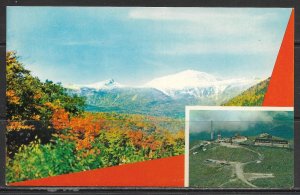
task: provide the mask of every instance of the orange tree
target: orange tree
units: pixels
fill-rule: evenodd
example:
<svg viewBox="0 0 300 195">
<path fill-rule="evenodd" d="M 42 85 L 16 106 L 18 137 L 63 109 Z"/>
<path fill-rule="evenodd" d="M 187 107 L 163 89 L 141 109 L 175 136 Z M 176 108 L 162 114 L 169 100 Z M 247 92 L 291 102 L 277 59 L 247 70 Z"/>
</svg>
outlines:
<svg viewBox="0 0 300 195">
<path fill-rule="evenodd" d="M 59 84 L 55 84 L 50 81 L 41 82 L 38 78 L 31 75 L 29 70 L 25 69 L 23 64 L 19 62 L 15 52 L 7 52 L 6 57 L 7 66 L 6 71 L 7 91 L 6 89 L 7 103 L 7 135 L 8 153 L 11 157 L 16 152 L 21 144 L 27 144 L 35 138 L 36 136 L 41 139 L 42 143 L 46 143 L 50 140 L 53 129 L 49 122 L 55 109 L 63 108 L 65 110 L 71 115 L 79 115 L 83 112 L 84 104 L 84 99 L 76 96 L 69 96 L 64 88 Z"/>
</svg>

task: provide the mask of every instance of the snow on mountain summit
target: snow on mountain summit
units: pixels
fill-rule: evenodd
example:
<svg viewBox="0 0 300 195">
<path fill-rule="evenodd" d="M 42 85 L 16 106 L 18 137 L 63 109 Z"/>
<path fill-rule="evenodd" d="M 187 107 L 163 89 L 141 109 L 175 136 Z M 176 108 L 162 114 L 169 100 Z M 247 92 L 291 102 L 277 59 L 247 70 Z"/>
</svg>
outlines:
<svg viewBox="0 0 300 195">
<path fill-rule="evenodd" d="M 157 89 L 163 92 L 168 95 L 172 96 L 185 95 L 183 94 L 191 95 L 197 97 L 201 97 L 221 94 L 227 89 L 232 88 L 236 88 L 245 89 L 250 86 L 256 84 L 258 80 L 238 78 L 236 79 L 219 79 L 212 75 L 207 73 L 194 70 L 187 70 L 174 74 L 156 78 L 147 83 L 145 86 Z"/>
<path fill-rule="evenodd" d="M 122 87 L 122 85 L 114 80 L 115 79 L 108 79 L 110 80 L 100 81 L 102 82 L 98 82 L 91 84 L 85 86 L 87 87 L 97 89 L 115 88 Z"/>
<path fill-rule="evenodd" d="M 69 85 L 64 87 L 78 91 L 85 88 L 96 90 L 108 90 L 120 88 L 137 88 L 135 89 L 144 88 L 150 88 L 155 89 L 160 91 L 166 95 L 177 99 L 178 98 L 194 97 L 197 98 L 210 97 L 214 97 L 218 98 L 226 93 L 233 94 L 234 95 L 241 92 L 246 89 L 253 85 L 257 84 L 261 80 L 257 79 L 234 78 L 232 79 L 222 79 L 218 78 L 213 75 L 207 73 L 194 70 L 187 70 L 177 73 L 156 78 L 150 81 L 142 86 L 131 86 L 123 85 L 117 82 L 113 79 L 109 79 L 107 80 L 85 85 Z"/>
<path fill-rule="evenodd" d="M 65 87 L 76 90 L 78 90 L 82 88 L 90 88 L 98 90 L 103 89 L 111 89 L 116 88 L 123 87 L 123 85 L 117 82 L 113 79 L 109 79 L 107 80 L 106 80 L 90 84 L 84 85 L 69 85 Z"/>
<path fill-rule="evenodd" d="M 213 83 L 217 82 L 217 78 L 207 73 L 193 70 L 186 70 L 184 71 L 170 75 L 157 78 L 152 80 L 145 85 L 145 86 L 159 89 L 163 90 L 166 89 L 172 89 L 177 90 L 189 87 L 202 87 L 211 85 Z"/>
</svg>

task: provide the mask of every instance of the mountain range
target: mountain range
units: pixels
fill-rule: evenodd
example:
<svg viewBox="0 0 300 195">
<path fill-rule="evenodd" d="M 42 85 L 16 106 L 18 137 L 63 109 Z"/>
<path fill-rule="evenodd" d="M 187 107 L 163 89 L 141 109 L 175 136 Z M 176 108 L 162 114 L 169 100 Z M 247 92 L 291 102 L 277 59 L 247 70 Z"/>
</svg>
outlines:
<svg viewBox="0 0 300 195">
<path fill-rule="evenodd" d="M 218 78 L 213 75 L 203 72 L 192 70 L 186 70 L 178 73 L 156 78 L 143 85 L 132 86 L 121 84 L 112 79 L 107 80 L 91 84 L 83 85 L 78 85 L 74 84 L 65 86 L 70 94 L 76 94 L 86 98 L 86 111 L 99 111 L 104 112 L 113 111 L 121 113 L 130 113 L 143 114 L 157 116 L 184 117 L 185 106 L 190 105 L 220 105 L 225 102 L 238 95 L 250 87 L 260 82 L 260 79 L 247 79 L 243 78 L 231 79 L 224 79 Z"/>
</svg>

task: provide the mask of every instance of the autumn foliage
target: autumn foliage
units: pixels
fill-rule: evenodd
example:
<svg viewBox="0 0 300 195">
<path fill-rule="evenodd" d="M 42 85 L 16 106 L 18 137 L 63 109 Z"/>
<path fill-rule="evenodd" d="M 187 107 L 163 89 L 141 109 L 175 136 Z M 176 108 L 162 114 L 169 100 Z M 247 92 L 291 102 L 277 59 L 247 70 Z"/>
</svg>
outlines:
<svg viewBox="0 0 300 195">
<path fill-rule="evenodd" d="M 8 109 L 7 114 L 8 123 L 7 128 L 7 170 L 6 174 L 7 182 L 12 182 L 38 178 L 117 165 L 178 155 L 184 153 L 184 139 L 183 122 L 175 119 L 129 114 L 105 113 L 92 113 L 84 112 L 84 99 L 76 96 L 69 96 L 64 88 L 59 84 L 55 84 L 50 81 L 42 82 L 37 78 L 31 76 L 30 72 L 23 67 L 13 52 L 7 52 L 7 105 Z"/>
</svg>

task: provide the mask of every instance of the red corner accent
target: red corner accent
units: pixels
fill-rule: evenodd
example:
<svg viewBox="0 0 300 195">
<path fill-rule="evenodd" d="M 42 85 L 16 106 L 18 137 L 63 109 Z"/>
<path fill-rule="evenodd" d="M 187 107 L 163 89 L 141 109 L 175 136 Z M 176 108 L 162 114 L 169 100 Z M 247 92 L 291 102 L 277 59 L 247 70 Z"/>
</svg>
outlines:
<svg viewBox="0 0 300 195">
<path fill-rule="evenodd" d="M 39 179 L 20 182 L 13 183 L 7 184 L 10 186 L 129 186 L 136 187 L 134 186 L 157 187 L 184 187 L 184 154 L 179 156 L 171 157 L 129 164 L 93 170 L 74 173 L 50 177 Z"/>
<path fill-rule="evenodd" d="M 275 106 L 294 107 L 294 9 L 293 9 L 289 20 L 283 40 L 279 51 L 273 71 L 267 92 L 266 92 L 263 104 L 263 106 Z"/>
</svg>

